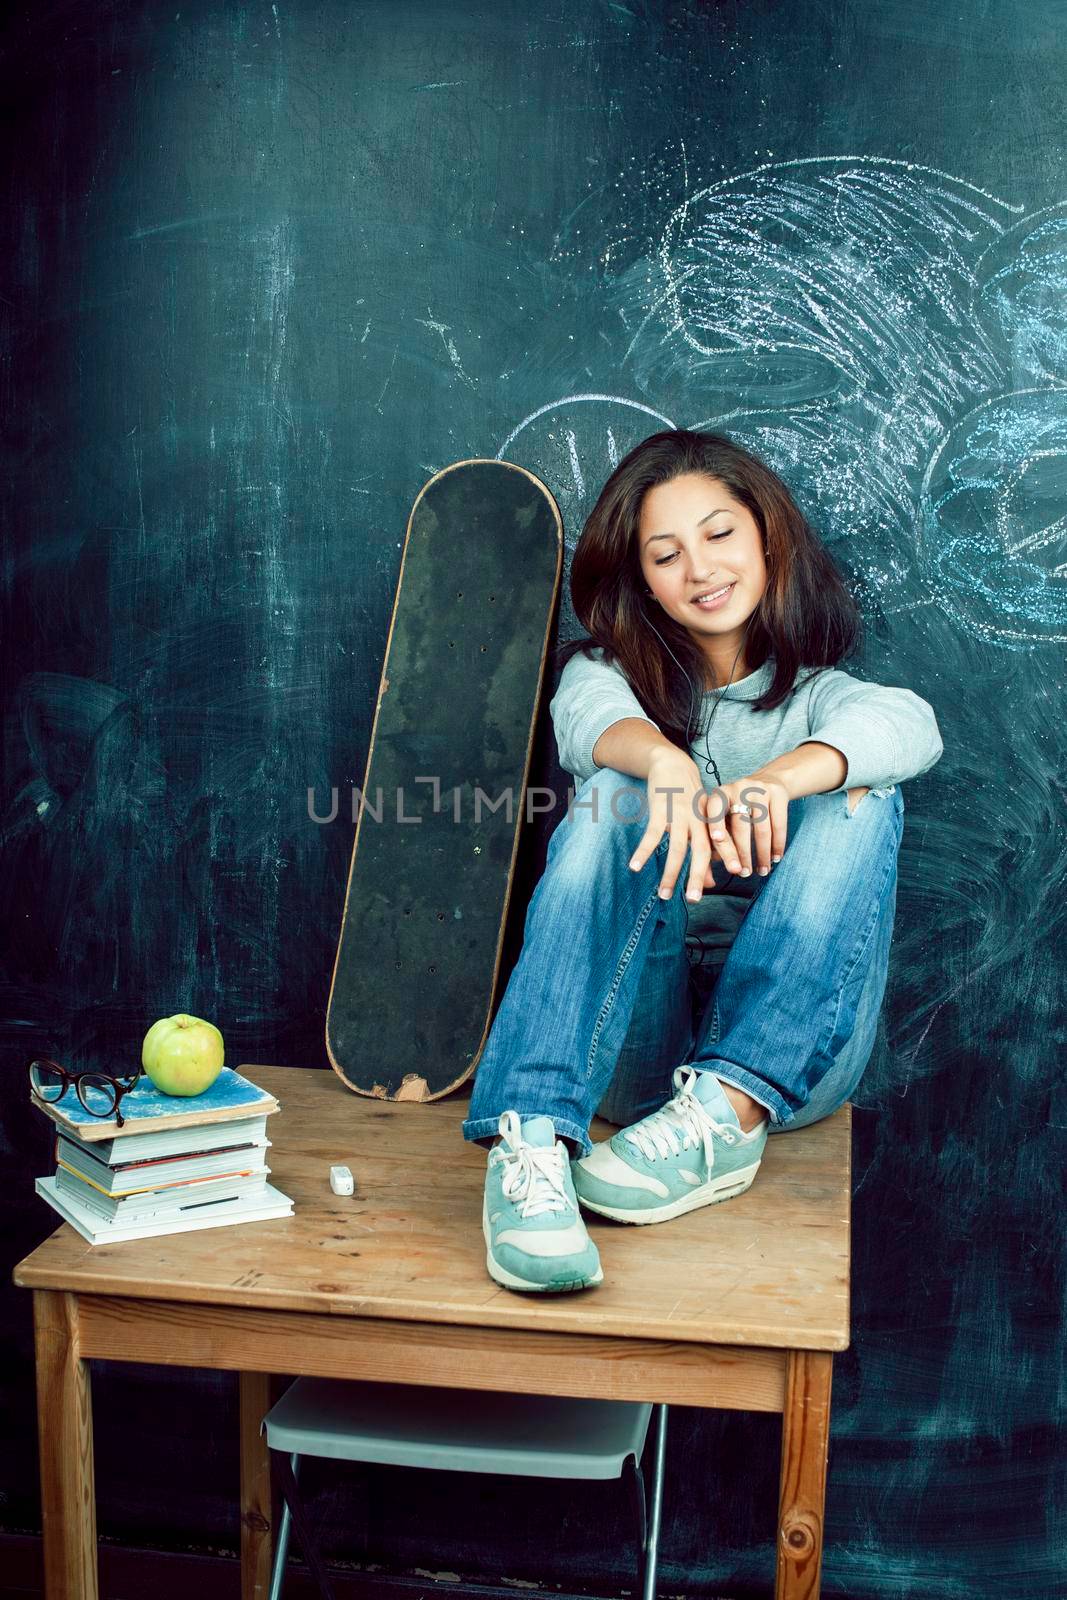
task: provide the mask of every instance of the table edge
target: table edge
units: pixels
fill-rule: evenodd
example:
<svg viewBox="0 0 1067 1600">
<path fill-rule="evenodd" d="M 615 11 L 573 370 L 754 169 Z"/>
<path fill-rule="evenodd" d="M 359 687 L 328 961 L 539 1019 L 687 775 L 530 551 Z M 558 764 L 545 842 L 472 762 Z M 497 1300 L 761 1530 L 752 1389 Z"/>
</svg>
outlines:
<svg viewBox="0 0 1067 1600">
<path fill-rule="evenodd" d="M 580 1340 L 584 1338 L 614 1339 L 637 1344 L 674 1344 L 733 1351 L 756 1349 L 839 1353 L 850 1347 L 851 1329 L 806 1330 L 796 1338 L 778 1337 L 776 1328 L 754 1329 L 750 1339 L 727 1339 L 702 1336 L 702 1330 L 686 1321 L 670 1328 L 628 1327 L 609 1317 L 576 1325 L 573 1312 L 554 1317 L 539 1305 L 537 1320 L 522 1320 L 522 1308 L 506 1306 L 499 1317 L 448 1314 L 448 1308 L 431 1317 L 424 1306 L 397 1304 L 369 1298 L 357 1306 L 338 1308 L 328 1300 L 318 1305 L 293 1306 L 281 1297 L 260 1294 L 252 1298 L 209 1298 L 192 1294 L 179 1296 L 126 1287 L 111 1290 L 43 1271 L 19 1276 L 25 1260 L 13 1270 L 14 1285 L 33 1292 L 60 1293 L 87 1299 L 122 1302 L 132 1309 L 138 1305 L 174 1307 L 177 1315 L 182 1306 L 206 1308 L 220 1314 L 232 1313 L 236 1317 L 259 1313 L 360 1322 L 401 1323 L 441 1329 L 451 1327 L 527 1336 L 543 1334 Z"/>
</svg>

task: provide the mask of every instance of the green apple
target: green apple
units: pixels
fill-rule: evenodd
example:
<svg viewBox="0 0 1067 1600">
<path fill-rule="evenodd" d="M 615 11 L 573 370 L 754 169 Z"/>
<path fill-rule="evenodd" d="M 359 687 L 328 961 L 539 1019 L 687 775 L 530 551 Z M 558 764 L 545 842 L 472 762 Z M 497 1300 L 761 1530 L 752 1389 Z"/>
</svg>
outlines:
<svg viewBox="0 0 1067 1600">
<path fill-rule="evenodd" d="M 142 1063 L 149 1078 L 161 1092 L 174 1096 L 191 1097 L 203 1093 L 214 1083 L 224 1064 L 224 1043 L 221 1031 L 209 1022 L 184 1013 L 158 1020 L 145 1035 L 142 1048 Z"/>
</svg>

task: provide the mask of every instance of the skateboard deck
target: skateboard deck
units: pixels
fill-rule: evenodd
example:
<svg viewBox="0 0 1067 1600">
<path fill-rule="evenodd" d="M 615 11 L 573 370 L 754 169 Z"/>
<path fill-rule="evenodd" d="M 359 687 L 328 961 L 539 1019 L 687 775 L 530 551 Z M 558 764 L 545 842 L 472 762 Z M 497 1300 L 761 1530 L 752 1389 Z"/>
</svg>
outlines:
<svg viewBox="0 0 1067 1600">
<path fill-rule="evenodd" d="M 440 470 L 421 490 L 410 515 L 370 741 L 326 1018 L 326 1052 L 335 1071 L 354 1092 L 385 1099 L 423 1101 L 438 1098 L 462 1084 L 476 1068 L 493 1014 L 541 686 L 562 565 L 563 529 L 557 504 L 545 485 L 525 469 L 500 460 L 470 460 Z"/>
</svg>

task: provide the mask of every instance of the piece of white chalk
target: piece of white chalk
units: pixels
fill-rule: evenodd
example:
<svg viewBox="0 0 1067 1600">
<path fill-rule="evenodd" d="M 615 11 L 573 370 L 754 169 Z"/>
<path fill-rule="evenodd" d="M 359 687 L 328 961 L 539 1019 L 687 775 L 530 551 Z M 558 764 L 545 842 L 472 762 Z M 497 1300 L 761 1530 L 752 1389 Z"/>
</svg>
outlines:
<svg viewBox="0 0 1067 1600">
<path fill-rule="evenodd" d="M 354 1182 L 352 1173 L 348 1166 L 342 1165 L 335 1165 L 330 1167 L 330 1188 L 336 1195 L 352 1195 L 354 1191 Z"/>
</svg>

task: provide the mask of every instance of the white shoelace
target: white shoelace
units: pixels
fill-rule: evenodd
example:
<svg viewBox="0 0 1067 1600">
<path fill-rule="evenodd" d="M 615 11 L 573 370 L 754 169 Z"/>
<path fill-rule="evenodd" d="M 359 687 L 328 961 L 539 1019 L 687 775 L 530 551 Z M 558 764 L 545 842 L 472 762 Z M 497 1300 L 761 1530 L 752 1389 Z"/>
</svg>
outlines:
<svg viewBox="0 0 1067 1600">
<path fill-rule="evenodd" d="M 676 1069 L 674 1077 L 677 1092 L 665 1106 L 625 1132 L 624 1136 L 642 1156 L 654 1161 L 657 1155 L 674 1156 L 681 1151 L 701 1143 L 709 1171 L 714 1163 L 713 1138 L 716 1134 L 732 1145 L 738 1137 L 737 1129 L 715 1119 L 692 1092 L 698 1074 L 695 1068 L 682 1066 Z"/>
<path fill-rule="evenodd" d="M 496 1147 L 495 1153 L 506 1168 L 502 1183 L 503 1194 L 510 1200 L 521 1201 L 520 1212 L 523 1218 L 549 1212 L 558 1212 L 570 1209 L 570 1202 L 566 1193 L 564 1160 L 568 1159 L 566 1148 L 558 1139 L 553 1147 L 533 1146 L 522 1140 L 520 1118 L 516 1112 L 506 1112 L 501 1115 L 499 1130 L 505 1141 Z"/>
</svg>

